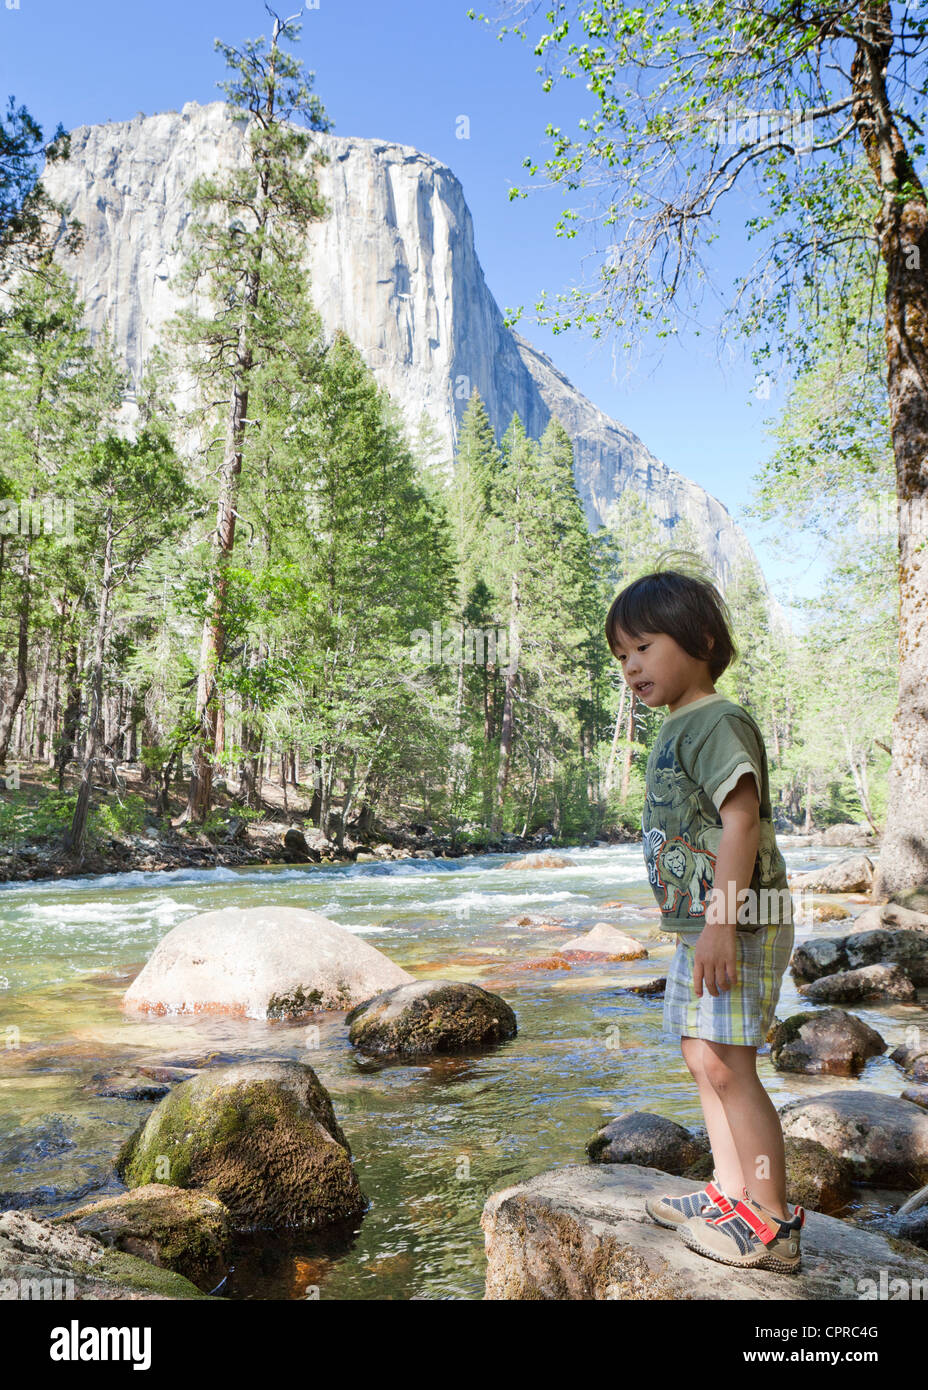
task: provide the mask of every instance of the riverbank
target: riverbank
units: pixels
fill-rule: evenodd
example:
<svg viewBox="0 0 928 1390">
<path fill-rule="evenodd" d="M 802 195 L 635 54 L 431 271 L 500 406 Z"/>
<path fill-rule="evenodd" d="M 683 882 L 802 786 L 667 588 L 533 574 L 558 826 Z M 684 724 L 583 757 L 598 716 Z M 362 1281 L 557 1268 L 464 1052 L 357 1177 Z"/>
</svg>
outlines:
<svg viewBox="0 0 928 1390">
<path fill-rule="evenodd" d="M 303 864 L 333 865 L 410 858 L 455 858 L 492 853 L 529 853 L 561 843 L 549 828 L 525 836 L 494 832 L 468 823 L 454 833 L 412 820 L 376 821 L 366 829 L 351 822 L 339 841 L 324 836 L 311 819 L 308 788 L 264 782 L 260 811 L 245 811 L 235 798 L 235 788 L 220 780 L 209 824 L 203 829 L 176 825 L 185 806 L 179 790 L 170 796 L 167 815 L 157 815 L 157 791 L 143 781 L 137 769 L 120 769 L 119 787 L 94 787 L 95 830 L 80 858 L 66 852 L 63 844 L 74 780 L 70 778 L 61 794 L 50 784 L 45 767 L 19 773 L 16 787 L 0 795 L 0 882 L 18 882 L 122 873 Z M 597 835 L 599 844 L 616 845 L 640 840 L 640 832 L 619 827 Z M 593 843 L 592 837 L 574 837 L 572 843 Z"/>
<path fill-rule="evenodd" d="M 0 882 L 24 882 L 123 873 L 304 864 L 334 865 L 416 858 L 452 859 L 494 853 L 528 853 L 569 844 L 546 828 L 526 836 L 489 831 L 469 824 L 451 833 L 412 821 L 375 823 L 367 832 L 350 825 L 340 844 L 326 837 L 311 823 L 306 789 L 264 784 L 260 817 L 243 811 L 225 783 L 220 783 L 211 822 L 206 831 L 174 825 L 185 805 L 178 793 L 169 798 L 169 815 L 156 817 L 156 794 L 133 769 L 121 769 L 121 787 L 95 787 L 96 814 L 112 826 L 133 818 L 140 823 L 136 832 L 103 833 L 98 829 L 81 858 L 66 853 L 63 843 L 65 826 L 61 812 L 71 785 L 60 795 L 48 783 L 46 769 L 20 776 L 17 788 L 0 795 Z M 783 849 L 844 846 L 878 851 L 879 841 L 865 826 L 841 824 L 805 833 L 777 832 Z M 572 836 L 570 844 L 613 846 L 641 842 L 641 831 L 621 826 L 602 830 L 594 837 Z"/>
<path fill-rule="evenodd" d="M 0 846 L 0 882 L 19 882 L 131 872 L 169 871 L 184 868 L 248 868 L 288 864 L 331 865 L 412 859 L 453 859 L 489 853 L 526 853 L 548 848 L 555 843 L 551 835 L 522 836 L 502 834 L 466 844 L 430 830 L 417 830 L 408 825 L 380 827 L 366 838 L 346 836 L 341 849 L 310 826 L 303 827 L 292 819 L 232 824 L 224 836 L 185 832 L 110 838 L 108 845 L 96 847 L 78 860 L 66 854 L 60 843 L 30 843 L 15 851 Z M 603 833 L 598 842 L 605 845 L 632 843 L 641 836 L 621 830 Z"/>
</svg>

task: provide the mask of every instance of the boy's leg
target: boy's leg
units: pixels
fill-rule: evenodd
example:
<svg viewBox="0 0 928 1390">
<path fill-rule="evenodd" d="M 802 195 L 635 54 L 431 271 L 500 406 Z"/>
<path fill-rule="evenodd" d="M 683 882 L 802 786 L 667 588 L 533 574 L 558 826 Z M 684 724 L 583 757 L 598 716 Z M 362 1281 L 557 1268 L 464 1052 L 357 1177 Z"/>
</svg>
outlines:
<svg viewBox="0 0 928 1390">
<path fill-rule="evenodd" d="M 743 1172 L 738 1152 L 721 1099 L 710 1082 L 704 1062 L 704 1049 L 713 1045 L 700 1038 L 683 1036 L 681 1040 L 681 1050 L 686 1063 L 697 1084 L 715 1167 L 716 1177 L 719 1188 L 734 1200 L 740 1198 L 747 1181 L 747 1171 Z"/>
<path fill-rule="evenodd" d="M 700 1059 L 708 1084 L 724 1114 L 730 1138 L 736 1151 L 744 1183 L 753 1200 L 784 1221 L 790 1220 L 786 1203 L 784 1146 L 780 1119 L 756 1071 L 756 1047 L 699 1040 L 704 1050 Z M 742 1196 L 741 1189 L 732 1192 L 722 1184 L 720 1171 L 720 1186 L 732 1196 Z"/>
</svg>

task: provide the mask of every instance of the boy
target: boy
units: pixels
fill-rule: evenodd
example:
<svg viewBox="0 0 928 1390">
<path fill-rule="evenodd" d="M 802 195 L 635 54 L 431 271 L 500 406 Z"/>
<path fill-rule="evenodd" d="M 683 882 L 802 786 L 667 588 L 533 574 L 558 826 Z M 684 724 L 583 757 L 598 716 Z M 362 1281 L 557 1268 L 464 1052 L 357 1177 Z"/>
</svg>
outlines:
<svg viewBox="0 0 928 1390">
<path fill-rule="evenodd" d="M 786 1202 L 783 1140 L 779 1117 L 756 1072 L 756 1049 L 765 1042 L 793 944 L 792 900 L 772 824 L 766 752 L 759 728 L 745 709 L 716 692 L 714 683 L 736 656 L 724 601 L 710 582 L 679 571 L 660 568 L 629 585 L 614 600 L 606 621 L 606 637 L 627 683 L 647 707 L 666 706 L 669 711 L 648 758 L 642 831 L 646 865 L 665 928 L 677 932 L 678 945 L 669 969 L 664 1004 L 664 1035 L 680 1038 L 683 1057 L 697 1085 L 715 1166 L 712 1183 L 689 1197 L 664 1196 L 645 1204 L 649 1215 L 661 1225 L 677 1228 L 688 1247 L 723 1263 L 795 1273 L 800 1269 L 801 1207 L 790 1215 Z"/>
</svg>

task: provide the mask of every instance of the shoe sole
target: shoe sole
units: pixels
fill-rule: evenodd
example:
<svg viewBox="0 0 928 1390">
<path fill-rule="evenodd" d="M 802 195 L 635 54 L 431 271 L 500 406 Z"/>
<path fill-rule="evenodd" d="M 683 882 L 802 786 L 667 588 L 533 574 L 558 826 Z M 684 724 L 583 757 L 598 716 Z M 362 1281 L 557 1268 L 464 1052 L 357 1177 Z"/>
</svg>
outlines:
<svg viewBox="0 0 928 1390">
<path fill-rule="evenodd" d="M 687 1247 L 706 1257 L 730 1266 L 752 1269 L 757 1268 L 788 1274 L 798 1274 L 801 1269 L 801 1256 L 793 1263 L 789 1263 L 777 1256 L 766 1252 L 760 1253 L 754 1258 L 746 1259 L 730 1258 L 699 1243 L 689 1230 L 681 1233 L 683 1240 Z"/>
</svg>

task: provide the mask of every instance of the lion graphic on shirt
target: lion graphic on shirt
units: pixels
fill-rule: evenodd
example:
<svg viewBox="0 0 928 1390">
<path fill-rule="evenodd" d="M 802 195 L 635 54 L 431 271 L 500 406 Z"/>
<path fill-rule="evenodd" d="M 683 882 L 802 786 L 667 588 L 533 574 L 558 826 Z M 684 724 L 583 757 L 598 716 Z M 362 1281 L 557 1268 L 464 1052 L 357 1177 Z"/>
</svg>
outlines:
<svg viewBox="0 0 928 1390">
<path fill-rule="evenodd" d="M 663 900 L 660 904 L 661 912 L 677 914 L 682 905 L 690 916 L 701 916 L 714 880 L 715 855 L 699 848 L 679 835 L 668 840 L 662 830 L 655 828 L 645 833 L 644 840 L 645 854 L 649 879 L 653 889 L 663 893 Z"/>
</svg>

